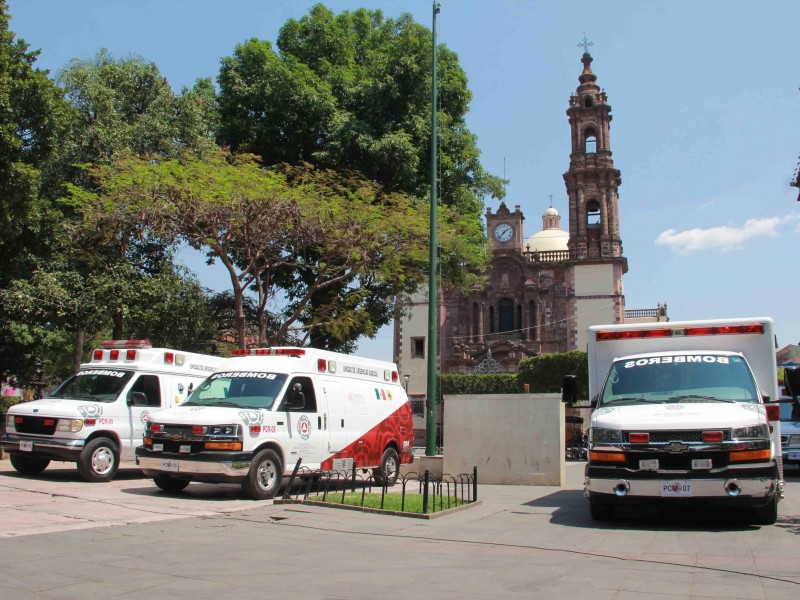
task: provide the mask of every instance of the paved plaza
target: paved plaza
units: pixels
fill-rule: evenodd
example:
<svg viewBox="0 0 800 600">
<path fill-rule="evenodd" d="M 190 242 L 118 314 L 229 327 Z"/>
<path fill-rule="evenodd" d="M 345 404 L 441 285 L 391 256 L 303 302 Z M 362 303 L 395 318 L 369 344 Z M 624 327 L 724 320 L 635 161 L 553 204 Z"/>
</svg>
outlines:
<svg viewBox="0 0 800 600">
<path fill-rule="evenodd" d="M 640 598 L 797 599 L 800 595 L 800 470 L 789 472 L 787 498 L 780 504 L 778 524 L 766 527 L 742 526 L 731 515 L 715 511 L 641 513 L 600 524 L 592 521 L 580 489 L 583 463 L 567 463 L 568 485 L 561 487 L 479 486 L 479 505 L 437 519 L 425 520 L 304 505 L 245 500 L 237 487 L 192 483 L 182 495 L 165 495 L 128 463 L 108 485 L 82 482 L 72 465 L 56 463 L 37 479 L 17 476 L 7 459 L 0 462 L 0 596 L 3 600 L 119 598 L 124 600 L 234 598 L 360 599 L 391 598 L 589 598 L 593 600 Z"/>
</svg>

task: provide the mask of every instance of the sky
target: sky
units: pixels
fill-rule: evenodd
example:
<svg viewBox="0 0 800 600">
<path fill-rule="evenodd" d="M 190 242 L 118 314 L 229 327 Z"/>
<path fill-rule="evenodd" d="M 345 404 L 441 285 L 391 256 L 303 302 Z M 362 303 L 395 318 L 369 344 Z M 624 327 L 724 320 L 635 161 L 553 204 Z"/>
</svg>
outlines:
<svg viewBox="0 0 800 600">
<path fill-rule="evenodd" d="M 610 138 L 615 167 L 621 171 L 619 198 L 620 233 L 629 270 L 623 281 L 627 309 L 653 308 L 666 302 L 671 321 L 768 315 L 774 319 L 778 347 L 800 343 L 800 286 L 796 272 L 800 255 L 800 205 L 797 188 L 789 187 L 800 161 L 800 65 L 796 43 L 800 4 L 797 0 L 703 0 L 569 0 L 442 0 L 437 26 L 438 41 L 457 54 L 473 96 L 467 120 L 487 171 L 510 180 L 505 201 L 511 210 L 518 204 L 526 216 L 524 238 L 542 229 L 541 214 L 552 204 L 562 214 L 562 228 L 567 230 L 567 198 L 562 176 L 569 166 L 570 130 L 566 115 L 569 98 L 578 85 L 584 38 L 591 42 L 592 67 L 613 111 Z M 217 78 L 221 59 L 250 37 L 274 41 L 286 20 L 302 18 L 316 2 L 300 0 L 9 0 L 10 29 L 41 53 L 35 66 L 55 73 L 72 58 L 90 59 L 103 47 L 119 58 L 135 54 L 156 64 L 177 92 L 204 77 Z M 363 7 L 381 9 L 387 18 L 409 12 L 419 24 L 432 27 L 431 0 L 331 0 L 322 3 L 336 13 Z M 359 343 L 359 354 L 392 360 L 392 328 L 387 326 L 373 339 Z M 207 287 L 220 291 L 230 287 L 223 273 L 186 254 L 182 257 Z M 487 197 L 485 204 L 495 212 L 499 202 Z"/>
</svg>

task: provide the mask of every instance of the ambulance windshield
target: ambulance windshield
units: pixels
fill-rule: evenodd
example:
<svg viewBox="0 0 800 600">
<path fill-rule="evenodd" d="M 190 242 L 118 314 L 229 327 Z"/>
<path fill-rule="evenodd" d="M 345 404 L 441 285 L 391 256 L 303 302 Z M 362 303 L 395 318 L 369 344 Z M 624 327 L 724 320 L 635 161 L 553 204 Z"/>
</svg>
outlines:
<svg viewBox="0 0 800 600">
<path fill-rule="evenodd" d="M 759 402 L 755 381 L 747 364 L 741 356 L 723 355 L 702 353 L 697 354 L 664 355 L 615 361 L 610 369 L 599 406 L 630 404 L 690 402 Z"/>
<path fill-rule="evenodd" d="M 195 389 L 183 406 L 221 406 L 254 409 L 271 409 L 287 378 L 285 374 L 257 372 L 225 372 L 213 374 Z"/>
<path fill-rule="evenodd" d="M 134 373 L 130 371 L 111 369 L 86 369 L 76 373 L 61 384 L 50 397 L 53 398 L 72 399 L 84 401 L 89 400 L 100 402 L 114 402 Z"/>
</svg>

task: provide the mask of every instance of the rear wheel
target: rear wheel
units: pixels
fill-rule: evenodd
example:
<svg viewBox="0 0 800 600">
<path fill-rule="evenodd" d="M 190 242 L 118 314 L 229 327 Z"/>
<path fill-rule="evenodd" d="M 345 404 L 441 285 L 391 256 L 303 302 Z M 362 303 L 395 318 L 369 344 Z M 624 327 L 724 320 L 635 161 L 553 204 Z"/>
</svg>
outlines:
<svg viewBox="0 0 800 600">
<path fill-rule="evenodd" d="M 385 450 L 382 457 L 380 467 L 373 470 L 373 475 L 376 482 L 382 486 L 389 486 L 394 485 L 398 478 L 400 461 L 398 453 L 394 448 L 390 447 Z"/>
<path fill-rule="evenodd" d="M 168 493 L 178 493 L 187 487 L 189 483 L 188 481 L 162 476 L 156 476 L 153 480 L 156 486 Z"/>
<path fill-rule="evenodd" d="M 108 438 L 101 437 L 94 439 L 87 443 L 80 455 L 77 464 L 79 473 L 84 480 L 91 482 L 101 482 L 111 480 L 117 472 L 119 465 L 119 450 L 116 443 Z"/>
<path fill-rule="evenodd" d="M 603 502 L 592 496 L 589 497 L 590 513 L 593 520 L 598 521 L 607 521 L 611 519 L 613 515 L 613 506 L 607 503 Z"/>
<path fill-rule="evenodd" d="M 772 525 L 776 523 L 778 513 L 777 508 L 777 499 L 774 495 L 767 505 L 754 509 L 754 516 L 753 523 L 759 525 Z"/>
<path fill-rule="evenodd" d="M 24 475 L 32 476 L 37 475 L 44 471 L 51 461 L 47 459 L 34 456 L 29 456 L 18 454 L 10 454 L 10 461 L 15 470 Z"/>
<path fill-rule="evenodd" d="M 258 453 L 254 458 L 247 476 L 242 483 L 242 489 L 250 499 L 261 500 L 273 498 L 277 493 L 282 482 L 283 466 L 280 456 L 273 450 L 267 449 Z"/>
</svg>

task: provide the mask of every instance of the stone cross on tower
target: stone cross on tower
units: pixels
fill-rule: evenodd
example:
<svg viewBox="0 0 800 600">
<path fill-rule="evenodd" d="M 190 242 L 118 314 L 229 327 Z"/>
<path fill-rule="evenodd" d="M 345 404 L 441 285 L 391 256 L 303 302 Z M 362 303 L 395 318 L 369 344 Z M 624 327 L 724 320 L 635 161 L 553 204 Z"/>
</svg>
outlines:
<svg viewBox="0 0 800 600">
<path fill-rule="evenodd" d="M 584 36 L 583 40 L 576 46 L 583 46 L 585 54 L 586 52 L 587 54 L 589 46 L 593 46 L 593 42 L 589 41 L 584 32 Z"/>
</svg>

